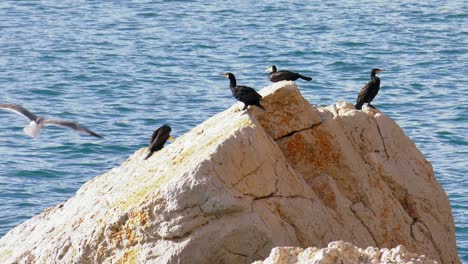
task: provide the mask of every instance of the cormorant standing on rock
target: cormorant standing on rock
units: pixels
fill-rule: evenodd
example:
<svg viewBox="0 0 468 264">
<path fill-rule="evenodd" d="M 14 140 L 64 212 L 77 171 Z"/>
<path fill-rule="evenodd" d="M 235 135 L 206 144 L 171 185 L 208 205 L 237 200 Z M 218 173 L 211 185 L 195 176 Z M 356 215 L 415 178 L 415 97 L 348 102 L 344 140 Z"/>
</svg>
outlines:
<svg viewBox="0 0 468 264">
<path fill-rule="evenodd" d="M 307 81 L 311 81 L 313 79 L 312 78 L 305 76 L 301 75 L 301 74 L 285 70 L 283 70 L 277 71 L 277 67 L 275 65 L 271 65 L 267 70 L 269 73 L 268 77 L 271 82 L 277 82 L 285 80 L 291 81 L 295 81 L 299 78 L 300 78 Z"/>
<path fill-rule="evenodd" d="M 149 158 L 155 151 L 157 151 L 161 150 L 168 139 L 171 140 L 173 139 L 171 135 L 170 137 L 171 127 L 167 125 L 164 125 L 154 131 L 150 140 L 149 148 L 150 150 L 149 154 L 146 156 L 145 160 Z"/>
<path fill-rule="evenodd" d="M 369 107 L 376 108 L 369 103 L 374 99 L 378 92 L 380 88 L 380 79 L 375 75 L 383 71 L 377 68 L 376 68 L 371 70 L 371 79 L 361 90 L 358 96 L 356 105 L 355 106 L 356 109 L 361 110 L 362 106 L 364 103 L 368 103 Z"/>
<path fill-rule="evenodd" d="M 233 96 L 238 100 L 244 103 L 245 105 L 243 109 L 241 110 L 245 110 L 250 105 L 254 105 L 264 110 L 267 110 L 260 104 L 260 100 L 262 100 L 262 95 L 258 94 L 256 90 L 250 87 L 244 86 L 240 86 L 236 84 L 236 79 L 233 73 L 227 72 L 229 73 L 225 73 L 222 75 L 230 80 L 230 88 Z"/>
</svg>

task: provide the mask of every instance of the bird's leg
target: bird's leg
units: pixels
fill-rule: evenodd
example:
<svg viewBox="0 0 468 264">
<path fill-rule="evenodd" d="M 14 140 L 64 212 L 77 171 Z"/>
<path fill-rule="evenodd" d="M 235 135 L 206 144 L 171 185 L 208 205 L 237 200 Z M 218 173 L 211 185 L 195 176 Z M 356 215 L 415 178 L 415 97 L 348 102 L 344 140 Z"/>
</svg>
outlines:
<svg viewBox="0 0 468 264">
<path fill-rule="evenodd" d="M 246 110 L 248 106 L 247 104 L 244 104 L 244 108 L 241 110 Z"/>
</svg>

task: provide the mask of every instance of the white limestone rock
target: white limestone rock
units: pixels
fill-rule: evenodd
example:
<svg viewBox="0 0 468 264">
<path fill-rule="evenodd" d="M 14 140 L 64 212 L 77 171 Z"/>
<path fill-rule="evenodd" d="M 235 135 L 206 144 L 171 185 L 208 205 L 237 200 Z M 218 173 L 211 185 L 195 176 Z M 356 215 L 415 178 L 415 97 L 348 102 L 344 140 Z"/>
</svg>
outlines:
<svg viewBox="0 0 468 264">
<path fill-rule="evenodd" d="M 436 264 L 437 262 L 428 258 L 423 255 L 420 256 L 416 254 L 408 252 L 404 246 L 400 246 L 390 249 L 380 249 L 373 247 L 362 249 L 343 241 L 336 241 L 328 244 L 327 247 L 319 249 L 310 247 L 305 249 L 294 247 L 276 247 L 272 249 L 269 257 L 262 261 L 256 261 L 252 264 L 334 264 L 338 263 L 347 264 L 375 264 L 382 263 L 415 264 Z"/>
<path fill-rule="evenodd" d="M 267 258 L 273 247 L 325 247 L 332 241 L 343 240 L 362 248 L 370 247 L 391 248 L 402 244 L 411 251 L 443 263 L 459 263 L 455 243 L 453 218 L 447 196 L 435 178 L 430 164 L 397 124 L 377 110 L 356 111 L 351 104 L 343 102 L 324 108 L 311 106 L 302 96 L 293 82 L 280 82 L 261 90 L 267 112 L 252 106 L 248 111 L 239 111 L 239 104 L 209 119 L 146 160 L 147 149 L 139 150 L 120 166 L 84 184 L 74 197 L 64 203 L 48 209 L 10 231 L 0 241 L 0 263 L 247 263 Z M 340 255 L 339 250 L 331 250 L 328 254 Z M 306 249 L 302 254 L 312 254 L 312 250 Z M 294 256 L 289 261 L 299 261 Z"/>
</svg>

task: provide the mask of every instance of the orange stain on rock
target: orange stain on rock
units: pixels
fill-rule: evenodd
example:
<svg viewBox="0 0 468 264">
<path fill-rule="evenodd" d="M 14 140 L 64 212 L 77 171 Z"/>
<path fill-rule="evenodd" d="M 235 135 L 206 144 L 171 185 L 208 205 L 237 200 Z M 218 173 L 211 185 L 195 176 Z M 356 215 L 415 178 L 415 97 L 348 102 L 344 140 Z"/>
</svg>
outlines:
<svg viewBox="0 0 468 264">
<path fill-rule="evenodd" d="M 148 221 L 148 215 L 147 211 L 132 211 L 130 214 L 128 223 L 129 222 L 133 225 L 137 226 L 140 225 L 145 225 Z"/>
<path fill-rule="evenodd" d="M 311 186 L 314 191 L 326 206 L 335 210 L 337 206 L 336 201 L 336 197 L 334 192 L 329 184 L 325 182 L 314 182 Z"/>
<path fill-rule="evenodd" d="M 285 155 L 294 166 L 302 164 L 321 170 L 325 170 L 334 164 L 338 164 L 341 156 L 337 149 L 332 144 L 332 136 L 326 131 L 318 127 L 297 133 L 280 141 L 280 146 Z"/>
<path fill-rule="evenodd" d="M 399 244 L 404 245 L 408 245 L 407 241 L 402 238 L 404 236 L 401 233 L 401 226 L 399 225 L 392 227 L 392 232 L 394 240 L 397 242 L 397 246 Z"/>
<path fill-rule="evenodd" d="M 291 160 L 288 160 L 294 164 L 292 165 L 295 165 L 300 162 L 308 151 L 307 152 L 307 147 L 304 141 L 304 137 L 300 134 L 298 134 L 293 136 L 288 140 L 286 144 L 286 150 L 288 154 L 289 155 L 285 155 Z"/>
<path fill-rule="evenodd" d="M 125 239 L 128 244 L 128 246 L 132 246 L 137 244 L 140 239 L 140 235 L 135 231 L 148 223 L 148 213 L 145 211 L 133 211 L 129 213 L 129 217 L 127 221 L 121 226 L 115 226 L 110 229 L 110 233 L 109 238 L 111 242 L 115 245 L 122 243 Z"/>
</svg>

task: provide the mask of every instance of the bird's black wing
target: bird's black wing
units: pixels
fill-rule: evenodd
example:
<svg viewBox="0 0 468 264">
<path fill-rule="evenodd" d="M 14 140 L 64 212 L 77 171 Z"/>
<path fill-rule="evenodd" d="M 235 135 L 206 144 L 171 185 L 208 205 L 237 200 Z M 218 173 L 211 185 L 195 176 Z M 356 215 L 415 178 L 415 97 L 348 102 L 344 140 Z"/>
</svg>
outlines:
<svg viewBox="0 0 468 264">
<path fill-rule="evenodd" d="M 263 97 L 259 94 L 258 94 L 256 90 L 250 87 L 244 86 L 236 86 L 235 97 L 240 101 L 249 103 L 254 102 L 256 102 L 262 98 Z"/>
<path fill-rule="evenodd" d="M 380 88 L 380 81 L 378 78 L 376 81 L 372 82 L 372 83 L 368 92 L 368 97 L 365 99 L 367 99 L 369 103 L 373 100 L 378 93 Z"/>
<path fill-rule="evenodd" d="M 96 137 L 101 138 L 103 137 L 100 135 L 75 122 L 67 121 L 63 120 L 51 119 L 45 119 L 43 123 L 47 126 L 48 125 L 52 125 L 65 127 L 79 131 Z"/>
<path fill-rule="evenodd" d="M 23 107 L 19 105 L 13 104 L 0 104 L 0 109 L 4 109 L 21 115 L 27 118 L 32 121 L 35 121 L 38 117 L 34 114 L 28 110 Z"/>
<path fill-rule="evenodd" d="M 161 150 L 168 139 L 170 135 L 170 130 L 163 129 L 159 128 L 153 134 L 153 135 L 156 134 L 155 138 L 154 139 L 151 143 L 149 147 L 152 151 L 156 151 Z"/>
<path fill-rule="evenodd" d="M 150 140 L 150 144 L 148 145 L 152 146 L 151 145 L 154 141 L 158 135 L 158 134 L 161 129 L 161 126 L 160 128 L 156 129 L 153 133 Z"/>
<path fill-rule="evenodd" d="M 360 92 L 359 93 L 357 100 L 357 104 L 359 105 L 363 105 L 363 104 L 368 102 L 367 99 L 369 96 L 369 91 L 371 83 L 372 82 L 368 82 L 364 87 L 362 87 Z"/>
<path fill-rule="evenodd" d="M 300 77 L 300 73 L 299 75 L 298 73 L 285 70 L 281 70 L 276 73 L 280 73 L 283 77 L 284 78 L 288 79 L 286 80 L 291 80 L 298 79 Z"/>
<path fill-rule="evenodd" d="M 284 70 L 281 70 L 270 74 L 269 77 L 270 81 L 275 82 L 277 82 L 285 80 L 290 80 L 294 81 L 298 79 L 301 76 L 297 73 L 293 72 Z"/>
</svg>

